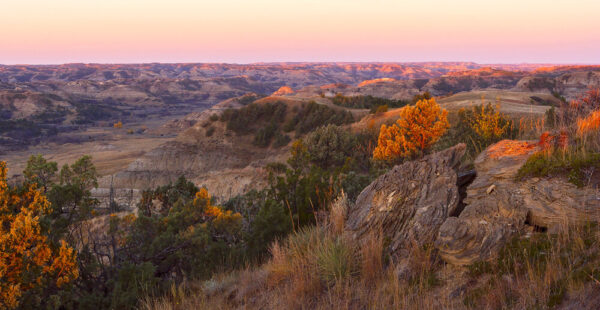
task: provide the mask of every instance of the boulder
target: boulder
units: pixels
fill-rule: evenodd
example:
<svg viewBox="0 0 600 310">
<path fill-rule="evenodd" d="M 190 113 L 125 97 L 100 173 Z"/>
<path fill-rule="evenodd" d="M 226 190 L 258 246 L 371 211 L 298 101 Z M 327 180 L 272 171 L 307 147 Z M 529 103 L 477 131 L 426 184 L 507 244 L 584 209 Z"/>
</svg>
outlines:
<svg viewBox="0 0 600 310">
<path fill-rule="evenodd" d="M 350 207 L 345 229 L 356 239 L 360 240 L 366 238 L 370 232 L 381 232 L 385 238 L 390 240 L 388 251 L 394 254 L 398 254 L 403 250 L 414 244 L 423 245 L 434 241 L 438 233 L 438 229 L 444 222 L 456 209 L 459 203 L 459 190 L 457 186 L 457 174 L 456 169 L 466 149 L 463 143 L 446 150 L 426 156 L 421 159 L 404 163 L 395 167 L 387 173 L 381 176 L 364 189 L 358 197 L 355 204 Z"/>
</svg>

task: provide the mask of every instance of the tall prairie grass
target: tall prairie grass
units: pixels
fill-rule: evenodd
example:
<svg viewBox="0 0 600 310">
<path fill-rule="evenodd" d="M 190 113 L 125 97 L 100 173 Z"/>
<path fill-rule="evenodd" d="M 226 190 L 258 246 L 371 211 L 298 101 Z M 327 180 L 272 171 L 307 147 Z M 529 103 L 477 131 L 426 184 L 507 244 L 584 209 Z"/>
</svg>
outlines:
<svg viewBox="0 0 600 310">
<path fill-rule="evenodd" d="M 236 273 L 219 275 L 207 282 L 188 282 L 173 288 L 167 296 L 144 300 L 142 309 L 389 309 L 552 309 L 557 307 L 595 309 L 594 298 L 600 302 L 600 230 L 596 224 L 569 227 L 566 223 L 558 232 L 551 234 L 532 231 L 516 237 L 505 246 L 495 259 L 463 267 L 442 264 L 433 248 L 415 247 L 407 263 L 392 258 L 386 263 L 379 259 L 384 257 L 383 248 L 377 243 L 382 240 L 375 237 L 374 242 L 350 255 L 338 249 L 352 250 L 354 245 L 341 235 L 333 235 L 322 227 L 314 227 L 300 232 L 281 243 L 273 243 L 272 258 L 267 264 L 252 270 L 243 270 Z M 340 268 L 341 264 L 354 264 L 357 269 Z M 323 251 L 337 249 L 323 257 Z"/>
<path fill-rule="evenodd" d="M 557 116 L 558 120 L 556 128 L 552 131 L 545 131 L 540 134 L 539 130 L 544 128 L 543 124 L 535 126 L 535 130 L 528 128 L 540 138 L 539 143 L 542 150 L 538 153 L 531 156 L 519 172 L 519 179 L 531 176 L 565 175 L 570 182 L 578 186 L 597 186 L 600 182 L 598 176 L 600 172 L 600 92 L 596 90 L 591 90 L 585 95 L 562 107 Z"/>
</svg>

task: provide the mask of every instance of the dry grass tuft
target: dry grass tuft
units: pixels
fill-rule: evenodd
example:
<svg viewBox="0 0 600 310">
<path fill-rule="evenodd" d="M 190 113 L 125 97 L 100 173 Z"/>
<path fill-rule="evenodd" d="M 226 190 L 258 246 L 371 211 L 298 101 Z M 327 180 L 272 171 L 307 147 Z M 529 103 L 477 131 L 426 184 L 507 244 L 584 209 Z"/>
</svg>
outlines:
<svg viewBox="0 0 600 310">
<path fill-rule="evenodd" d="M 330 211 L 329 220 L 331 229 L 333 234 L 342 234 L 344 229 L 348 206 L 348 200 L 347 196 L 343 190 L 339 197 L 331 204 Z"/>
<path fill-rule="evenodd" d="M 370 233 L 362 245 L 360 250 L 361 264 L 361 278 L 366 285 L 372 286 L 378 281 L 383 274 L 384 268 L 384 241 L 381 233 Z"/>
<path fill-rule="evenodd" d="M 357 274 L 357 260 L 355 256 L 355 249 L 350 241 L 342 236 L 329 236 L 322 241 L 318 248 L 316 253 L 318 274 L 320 278 L 326 285 L 331 286 L 344 281 Z"/>
</svg>

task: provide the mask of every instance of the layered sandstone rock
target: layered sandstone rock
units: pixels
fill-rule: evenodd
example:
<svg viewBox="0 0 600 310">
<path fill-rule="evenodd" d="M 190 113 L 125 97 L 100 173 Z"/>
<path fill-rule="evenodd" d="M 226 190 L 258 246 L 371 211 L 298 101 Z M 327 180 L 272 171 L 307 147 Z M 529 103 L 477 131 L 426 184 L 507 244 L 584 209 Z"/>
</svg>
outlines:
<svg viewBox="0 0 600 310">
<path fill-rule="evenodd" d="M 388 251 L 402 258 L 409 254 L 404 251 L 414 246 L 422 246 L 433 242 L 444 260 L 454 265 L 467 265 L 477 261 L 494 258 L 507 241 L 517 235 L 531 231 L 532 227 L 552 232 L 568 225 L 576 225 L 584 222 L 600 220 L 600 191 L 590 187 L 578 188 L 560 177 L 540 178 L 517 180 L 516 175 L 529 156 L 541 150 L 538 143 L 523 141 L 504 140 L 491 146 L 479 155 L 474 163 L 477 176 L 469 185 L 471 174 L 460 173 L 460 180 L 455 171 L 466 147 L 461 145 L 395 167 L 366 187 L 349 210 L 345 229 L 357 240 L 365 239 L 371 232 L 381 232 L 389 242 Z"/>
<path fill-rule="evenodd" d="M 450 217 L 441 225 L 435 245 L 444 260 L 452 264 L 465 265 L 480 260 L 486 260 L 494 257 L 505 242 L 519 232 L 523 232 L 527 225 L 533 225 L 543 229 L 556 230 L 565 225 L 570 225 L 592 220 L 597 221 L 600 214 L 600 192 L 590 188 L 579 189 L 562 178 L 536 178 L 520 181 L 515 179 L 517 172 L 531 154 L 540 150 L 538 144 L 529 142 L 505 140 L 491 146 L 479 155 L 474 164 L 478 176 L 468 188 L 465 208 L 458 217 Z"/>
<path fill-rule="evenodd" d="M 600 220 L 600 192 L 596 189 L 587 187 L 579 188 L 572 184 L 560 179 L 544 179 L 534 178 L 522 184 L 520 188 L 524 201 L 525 206 L 528 211 L 528 224 L 546 228 L 551 232 L 556 230 L 565 225 L 579 224 L 590 221 L 596 221 Z"/>
<path fill-rule="evenodd" d="M 346 225 L 346 229 L 357 239 L 365 238 L 371 231 L 381 231 L 386 238 L 390 240 L 388 251 L 398 254 L 414 243 L 421 245 L 435 241 L 440 225 L 457 209 L 459 201 L 459 190 L 457 186 L 457 174 L 455 170 L 459 163 L 465 151 L 465 145 L 461 144 L 444 151 L 429 155 L 419 160 L 411 161 L 395 167 L 365 188 L 349 211 Z"/>
<path fill-rule="evenodd" d="M 478 176 L 468 188 L 465 208 L 458 217 L 453 217 L 446 220 L 439 230 L 439 235 L 435 243 L 445 261 L 455 264 L 468 264 L 480 259 L 486 259 L 496 253 L 506 240 L 522 226 L 526 219 L 527 213 L 523 206 L 523 197 L 514 191 L 513 179 L 519 169 L 526 160 L 538 147 L 533 143 L 505 140 L 489 148 L 480 154 L 474 163 Z"/>
</svg>

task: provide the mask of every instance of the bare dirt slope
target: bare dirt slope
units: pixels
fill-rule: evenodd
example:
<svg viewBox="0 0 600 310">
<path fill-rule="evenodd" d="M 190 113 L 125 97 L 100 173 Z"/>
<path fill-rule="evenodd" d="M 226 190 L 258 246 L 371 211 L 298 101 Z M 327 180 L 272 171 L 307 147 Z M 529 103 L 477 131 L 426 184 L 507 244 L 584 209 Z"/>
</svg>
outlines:
<svg viewBox="0 0 600 310">
<path fill-rule="evenodd" d="M 180 133 L 177 138 L 160 145 L 136 159 L 126 168 L 114 175 L 114 186 L 121 188 L 129 188 L 142 189 L 149 188 L 175 181 L 178 177 L 183 176 L 193 181 L 199 186 L 206 186 L 213 196 L 225 199 L 245 192 L 251 189 L 258 189 L 265 186 L 267 173 L 264 168 L 266 164 L 276 161 L 282 162 L 286 160 L 289 148 L 285 146 L 280 148 L 269 147 L 263 148 L 253 145 L 253 135 L 240 135 L 226 129 L 226 123 L 211 118 L 212 115 L 219 115 L 228 108 L 238 108 L 244 105 L 238 104 L 241 97 L 235 100 L 228 100 L 198 114 L 195 125 Z M 307 100 L 294 98 L 272 97 L 267 97 L 254 101 L 257 103 L 282 102 L 289 106 L 287 110 L 290 114 L 294 109 Z M 101 187 L 108 187 L 110 178 L 102 178 Z"/>
<path fill-rule="evenodd" d="M 136 134 L 127 134 L 125 130 L 118 130 L 111 128 L 91 128 L 82 133 L 94 137 L 100 135 L 105 136 L 104 139 L 97 138 L 86 141 L 79 141 L 72 143 L 43 143 L 26 149 L 13 152 L 9 152 L 1 156 L 0 159 L 7 162 L 9 169 L 9 177 L 18 177 L 22 172 L 30 155 L 37 154 L 42 154 L 48 161 L 56 161 L 60 167 L 65 164 L 71 164 L 83 155 L 92 155 L 94 164 L 97 168 L 100 175 L 106 175 L 118 172 L 124 169 L 133 161 L 147 152 L 160 145 L 173 139 L 173 137 Z"/>
</svg>

